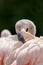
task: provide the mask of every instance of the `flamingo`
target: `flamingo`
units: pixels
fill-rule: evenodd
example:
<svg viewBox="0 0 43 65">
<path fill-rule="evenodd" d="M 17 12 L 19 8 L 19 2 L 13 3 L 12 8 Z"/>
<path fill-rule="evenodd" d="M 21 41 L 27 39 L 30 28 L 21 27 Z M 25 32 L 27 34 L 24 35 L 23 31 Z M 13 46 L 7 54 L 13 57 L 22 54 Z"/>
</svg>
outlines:
<svg viewBox="0 0 43 65">
<path fill-rule="evenodd" d="M 37 37 L 31 33 L 31 34 L 25 30 L 25 29 L 22 25 L 21 29 L 20 26 L 19 29 L 16 30 L 17 34 L 21 33 L 23 36 L 25 40 L 27 40 L 21 47 L 16 50 L 16 55 L 15 53 L 16 59 L 11 65 L 43 65 L 43 37 L 41 36 L 42 37 Z M 20 22 L 16 24 L 17 25 L 20 23 Z M 23 28 L 22 29 L 22 27 L 23 27 Z M 26 36 L 27 36 L 27 37 L 26 38 Z M 29 38 L 29 36 L 30 36 L 30 37 Z M 18 27 L 17 27 L 17 28 L 18 28 Z"/>
<path fill-rule="evenodd" d="M 35 38 L 35 34 L 36 34 L 36 27 L 35 24 L 31 21 L 26 19 L 22 19 L 22 20 L 17 21 L 16 25 L 15 25 L 16 33 L 17 33 L 17 35 L 11 35 L 11 33 L 7 36 L 7 35 L 4 36 L 4 34 L 1 35 L 2 37 L 0 38 L 0 58 L 2 59 L 0 60 L 0 65 L 3 65 L 4 64 L 4 65 L 11 65 L 13 63 L 14 60 L 15 64 L 17 63 L 15 62 L 19 54 L 18 52 L 20 52 L 23 48 L 26 48 L 28 46 L 28 44 L 26 44 L 28 40 L 28 41 Z M 21 39 L 23 38 L 24 40 L 23 41 L 26 41 L 26 42 L 24 42 L 25 44 L 24 45 Z M 22 38 L 20 39 L 18 36 L 19 33 Z M 3 30 L 2 33 L 3 33 Z M 17 51 L 17 54 L 16 51 Z M 21 23 L 19 24 L 19 23 Z M 19 26 L 20 25 L 20 27 Z M 21 28 L 19 29 L 19 28 Z M 4 33 L 6 33 L 4 32 Z M 19 38 L 19 39 L 18 38 Z M 18 51 L 19 50 L 19 51 Z M 18 64 L 18 63 L 17 64 Z"/>
</svg>

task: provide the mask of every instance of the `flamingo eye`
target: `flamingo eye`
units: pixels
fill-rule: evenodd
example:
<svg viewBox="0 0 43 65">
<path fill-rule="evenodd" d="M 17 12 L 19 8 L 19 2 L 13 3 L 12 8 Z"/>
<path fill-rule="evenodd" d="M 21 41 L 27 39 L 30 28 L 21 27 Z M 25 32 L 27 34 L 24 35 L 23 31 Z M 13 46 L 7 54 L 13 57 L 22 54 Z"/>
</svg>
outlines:
<svg viewBox="0 0 43 65">
<path fill-rule="evenodd" d="M 28 28 L 27 27 L 26 32 L 28 32 Z"/>
</svg>

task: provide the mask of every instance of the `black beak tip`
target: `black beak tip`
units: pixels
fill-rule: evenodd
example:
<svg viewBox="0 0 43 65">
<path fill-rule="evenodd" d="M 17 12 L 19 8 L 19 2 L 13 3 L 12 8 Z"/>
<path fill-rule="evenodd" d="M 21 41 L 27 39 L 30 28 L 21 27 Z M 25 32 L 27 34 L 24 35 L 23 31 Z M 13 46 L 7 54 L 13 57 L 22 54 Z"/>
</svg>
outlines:
<svg viewBox="0 0 43 65">
<path fill-rule="evenodd" d="M 25 40 L 22 34 L 18 33 L 17 36 L 18 36 L 18 40 L 22 42 L 23 43 L 25 43 Z"/>
</svg>

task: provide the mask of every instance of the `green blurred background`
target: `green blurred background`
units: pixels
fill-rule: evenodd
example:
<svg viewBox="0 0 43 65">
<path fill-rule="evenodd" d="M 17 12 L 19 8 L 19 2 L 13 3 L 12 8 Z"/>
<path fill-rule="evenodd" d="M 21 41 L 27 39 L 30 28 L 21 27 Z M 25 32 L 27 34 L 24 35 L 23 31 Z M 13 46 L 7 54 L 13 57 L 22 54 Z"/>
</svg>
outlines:
<svg viewBox="0 0 43 65">
<path fill-rule="evenodd" d="M 13 33 L 11 34 L 15 34 L 15 24 L 18 20 L 23 19 L 28 19 L 32 20 L 35 24 L 37 28 L 37 34 L 36 35 L 38 36 L 43 35 L 43 0 L 0 0 L 0 32 L 4 29 L 8 29 Z"/>
</svg>

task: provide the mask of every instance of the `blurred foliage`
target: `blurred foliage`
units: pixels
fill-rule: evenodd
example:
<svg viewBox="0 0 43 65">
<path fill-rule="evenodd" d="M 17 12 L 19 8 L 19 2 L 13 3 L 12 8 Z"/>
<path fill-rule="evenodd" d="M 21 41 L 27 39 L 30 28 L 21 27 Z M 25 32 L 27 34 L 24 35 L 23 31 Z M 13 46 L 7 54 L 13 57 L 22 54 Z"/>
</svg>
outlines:
<svg viewBox="0 0 43 65">
<path fill-rule="evenodd" d="M 15 24 L 18 20 L 23 19 L 29 19 L 33 21 L 36 25 L 37 29 L 37 34 L 36 35 L 38 36 L 43 35 L 43 0 L 0 0 L 0 32 L 4 29 L 9 29 L 12 33 L 13 35 L 15 32 Z"/>
</svg>

